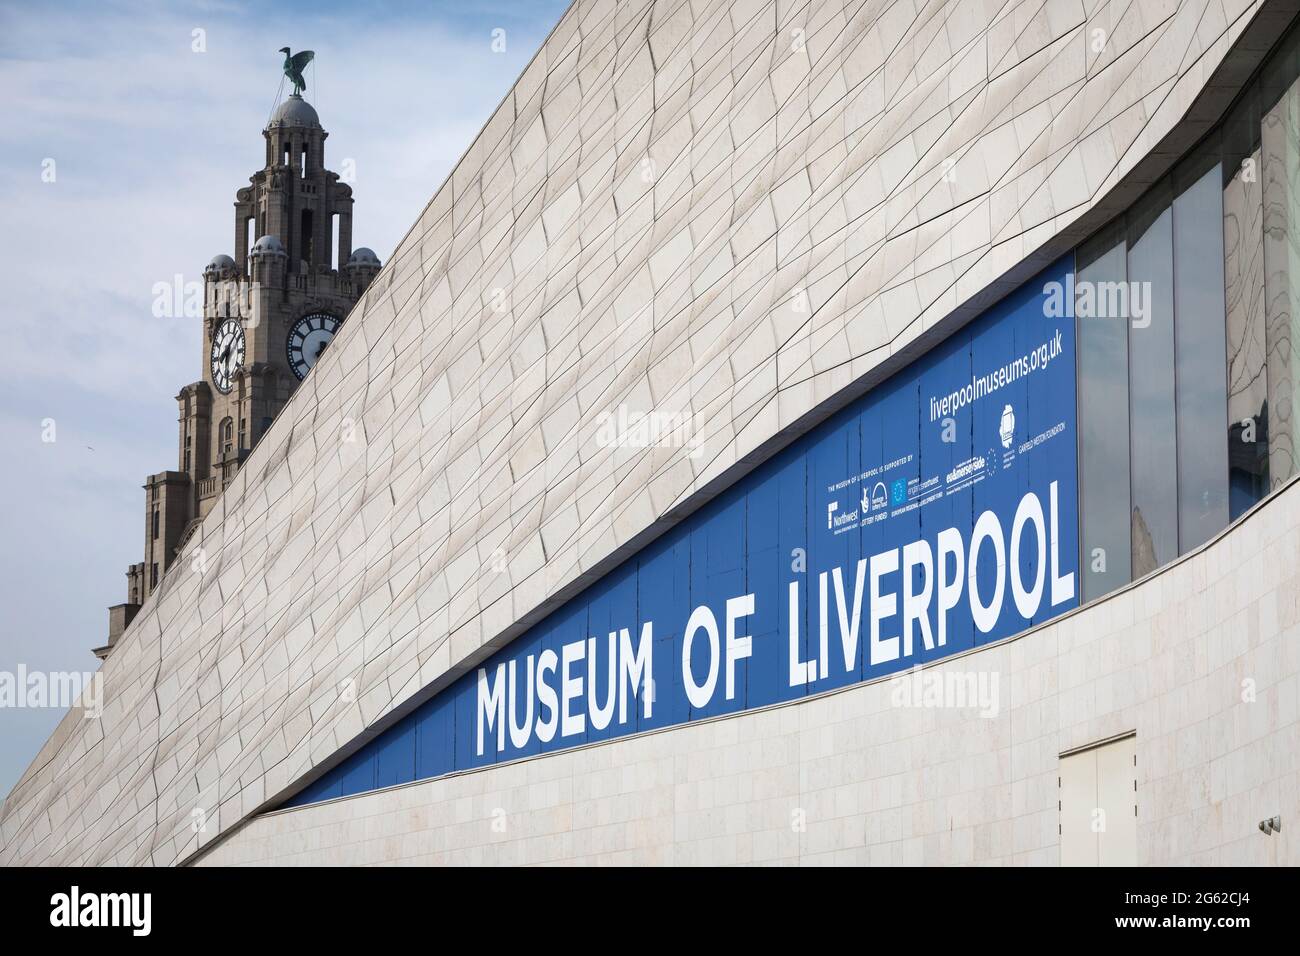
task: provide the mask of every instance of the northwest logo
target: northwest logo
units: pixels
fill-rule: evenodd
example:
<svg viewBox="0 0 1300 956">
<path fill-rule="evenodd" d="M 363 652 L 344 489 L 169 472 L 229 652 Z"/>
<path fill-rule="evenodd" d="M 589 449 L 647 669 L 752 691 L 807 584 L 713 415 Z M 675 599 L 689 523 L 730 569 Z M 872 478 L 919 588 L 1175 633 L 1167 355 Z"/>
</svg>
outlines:
<svg viewBox="0 0 1300 956">
<path fill-rule="evenodd" d="M 850 524 L 858 520 L 859 512 L 855 510 L 837 513 L 839 506 L 838 500 L 828 503 L 827 512 L 827 524 L 828 530 L 833 530 Z"/>
</svg>

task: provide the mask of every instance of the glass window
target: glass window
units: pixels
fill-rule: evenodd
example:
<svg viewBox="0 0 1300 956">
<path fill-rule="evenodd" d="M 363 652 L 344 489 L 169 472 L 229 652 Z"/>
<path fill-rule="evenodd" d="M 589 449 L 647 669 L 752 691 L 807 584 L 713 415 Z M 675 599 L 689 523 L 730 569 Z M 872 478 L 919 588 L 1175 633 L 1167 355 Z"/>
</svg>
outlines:
<svg viewBox="0 0 1300 956">
<path fill-rule="evenodd" d="M 1298 362 L 1296 324 L 1300 311 L 1300 226 L 1296 226 L 1300 207 L 1297 194 L 1300 189 L 1300 92 L 1295 83 L 1297 66 L 1295 43 L 1288 40 L 1287 47 L 1272 59 L 1261 76 L 1261 93 L 1266 109 L 1261 119 L 1261 144 L 1264 218 L 1263 222 L 1268 368 L 1269 441 L 1270 447 L 1269 474 L 1274 489 L 1297 472 L 1295 440 Z"/>
<path fill-rule="evenodd" d="M 1217 139 L 1212 139 L 1206 149 L 1186 160 L 1175 174 L 1176 195 L 1173 207 L 1174 291 L 1177 441 L 1178 538 L 1179 554 L 1200 546 L 1228 524 L 1228 486 L 1227 439 L 1221 425 L 1227 403 L 1224 286 L 1223 206 Z"/>
<path fill-rule="evenodd" d="M 1167 180 L 1154 188 L 1136 205 L 1128 220 L 1129 382 L 1131 482 L 1132 577 L 1140 578 L 1178 556 L 1177 471 L 1176 445 L 1171 187 Z"/>
<path fill-rule="evenodd" d="M 1229 479 L 1229 520 L 1236 520 L 1267 493 L 1269 487 L 1268 464 L 1268 397 L 1266 367 L 1266 337 L 1260 132 L 1258 93 L 1253 87 L 1226 120 L 1222 137 L 1224 278 L 1226 316 L 1227 408 Z"/>
<path fill-rule="evenodd" d="M 1081 246 L 1076 255 L 1076 302 L 1081 545 L 1082 600 L 1089 601 L 1129 582 L 1131 575 L 1130 544 L 1128 368 L 1127 323 L 1122 317 L 1106 316 L 1099 290 L 1118 288 L 1127 278 L 1125 238 L 1122 221 Z"/>
</svg>

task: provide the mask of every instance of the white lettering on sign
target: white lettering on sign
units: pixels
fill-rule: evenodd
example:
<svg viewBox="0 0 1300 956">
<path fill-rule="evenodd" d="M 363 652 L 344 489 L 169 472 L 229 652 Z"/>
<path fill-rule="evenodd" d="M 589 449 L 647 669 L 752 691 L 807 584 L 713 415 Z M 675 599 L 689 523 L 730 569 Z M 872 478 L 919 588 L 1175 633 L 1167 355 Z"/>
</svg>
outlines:
<svg viewBox="0 0 1300 956">
<path fill-rule="evenodd" d="M 980 513 L 968 538 L 955 527 L 818 574 L 816 615 L 806 615 L 802 601 L 812 598 L 797 580 L 787 583 L 787 647 L 779 650 L 779 638 L 756 639 L 746 621 L 756 614 L 760 595 L 752 592 L 725 599 L 720 608 L 696 605 L 680 634 L 681 689 L 690 708 L 699 711 L 742 697 L 742 663 L 758 655 L 786 652 L 788 686 L 813 688 L 843 664 L 843 673 L 857 674 L 863 665 L 876 666 L 914 657 L 917 652 L 947 645 L 952 613 L 966 602 L 974 628 L 986 635 L 998 625 L 1009 593 L 1018 617 L 1029 621 L 1041 612 L 1045 593 L 1053 608 L 1076 597 L 1074 572 L 1061 573 L 1058 484 L 1051 482 L 1046 509 L 1037 493 L 1022 496 L 1008 531 L 992 510 Z M 637 700 L 645 720 L 653 716 L 654 626 L 645 620 L 635 645 L 630 628 L 611 631 L 604 640 L 588 636 L 477 671 L 477 754 L 488 748 L 522 750 L 535 738 L 545 745 L 557 737 L 573 738 L 635 721 Z M 817 621 L 816 652 L 808 647 L 800 620 Z"/>
<path fill-rule="evenodd" d="M 653 627 L 646 621 L 635 646 L 628 628 L 609 633 L 602 660 L 597 638 L 582 639 L 563 644 L 558 652 L 548 648 L 535 656 L 531 654 L 522 663 L 517 659 L 499 662 L 490 672 L 481 666 L 477 671 L 476 752 L 481 756 L 495 733 L 495 752 L 505 751 L 507 727 L 512 748 L 524 749 L 534 737 L 547 744 L 558 735 L 562 738 L 584 735 L 589 724 L 595 731 L 609 728 L 617 701 L 618 725 L 624 725 L 635 712 L 628 701 L 641 701 L 643 717 L 653 717 L 653 696 L 649 690 L 653 656 Z M 597 680 L 603 662 L 605 677 L 605 703 L 599 703 Z M 733 621 L 728 618 L 728 645 L 747 642 L 733 637 Z"/>
</svg>

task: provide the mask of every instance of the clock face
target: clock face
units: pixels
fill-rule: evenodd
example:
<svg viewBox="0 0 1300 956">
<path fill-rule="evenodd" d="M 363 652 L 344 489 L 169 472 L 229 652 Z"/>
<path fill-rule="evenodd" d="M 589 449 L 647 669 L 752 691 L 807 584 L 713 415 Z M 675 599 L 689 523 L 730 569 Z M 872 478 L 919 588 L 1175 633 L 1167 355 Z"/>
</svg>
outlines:
<svg viewBox="0 0 1300 956">
<path fill-rule="evenodd" d="M 297 378 L 301 380 L 314 365 L 341 325 L 341 320 L 331 315 L 322 313 L 313 313 L 300 318 L 292 328 L 287 339 L 287 356 L 289 364 Z"/>
<path fill-rule="evenodd" d="M 225 319 L 214 333 L 211 355 L 211 370 L 213 383 L 221 393 L 230 393 L 234 376 L 243 365 L 245 354 L 245 337 L 243 327 L 237 319 Z"/>
</svg>

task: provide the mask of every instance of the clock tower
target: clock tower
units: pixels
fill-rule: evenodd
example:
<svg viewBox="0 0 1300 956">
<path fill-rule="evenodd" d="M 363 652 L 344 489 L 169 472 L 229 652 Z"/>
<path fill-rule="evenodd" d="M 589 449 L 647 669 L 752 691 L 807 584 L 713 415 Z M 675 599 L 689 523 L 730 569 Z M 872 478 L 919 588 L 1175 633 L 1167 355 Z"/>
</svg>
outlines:
<svg viewBox="0 0 1300 956">
<path fill-rule="evenodd" d="M 140 607 L 183 553 L 188 539 L 340 327 L 354 304 L 381 268 L 372 250 L 352 247 L 352 188 L 325 166 L 324 147 L 327 136 L 314 109 L 296 90 L 276 107 L 265 130 L 265 164 L 234 197 L 234 257 L 219 254 L 204 268 L 202 379 L 182 387 L 176 398 L 179 407 L 177 468 L 149 476 L 145 483 L 145 560 L 128 568 L 127 602 L 110 608 L 109 641 L 95 653 L 104 658 Z"/>
</svg>

